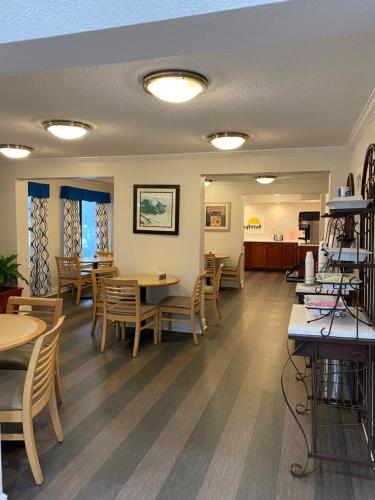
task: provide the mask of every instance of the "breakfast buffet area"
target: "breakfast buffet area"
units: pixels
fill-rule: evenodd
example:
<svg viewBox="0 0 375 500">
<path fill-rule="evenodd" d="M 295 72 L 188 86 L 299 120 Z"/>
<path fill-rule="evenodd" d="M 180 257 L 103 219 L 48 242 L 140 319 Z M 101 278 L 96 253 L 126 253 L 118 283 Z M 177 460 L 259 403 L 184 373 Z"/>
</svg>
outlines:
<svg viewBox="0 0 375 500">
<path fill-rule="evenodd" d="M 288 354 L 281 381 L 282 391 L 287 405 L 302 435 L 306 448 L 305 461 L 291 463 L 290 470 L 295 477 L 306 477 L 314 466 L 311 459 L 334 461 L 357 466 L 373 466 L 375 441 L 374 420 L 375 388 L 374 384 L 375 334 L 373 325 L 375 314 L 375 301 L 374 224 L 375 144 L 371 144 L 366 153 L 360 186 L 360 192 L 356 194 L 353 174 L 349 174 L 346 186 L 337 187 L 337 196 L 327 202 L 328 211 L 322 215 L 325 225 L 325 233 L 315 260 L 311 253 L 306 256 L 306 269 L 304 283 L 297 283 L 295 289 L 300 302 L 292 306 L 288 329 L 289 341 Z M 285 371 L 289 365 L 295 370 L 298 383 L 304 387 L 304 398 L 296 404 L 290 402 L 285 385 Z"/>
</svg>

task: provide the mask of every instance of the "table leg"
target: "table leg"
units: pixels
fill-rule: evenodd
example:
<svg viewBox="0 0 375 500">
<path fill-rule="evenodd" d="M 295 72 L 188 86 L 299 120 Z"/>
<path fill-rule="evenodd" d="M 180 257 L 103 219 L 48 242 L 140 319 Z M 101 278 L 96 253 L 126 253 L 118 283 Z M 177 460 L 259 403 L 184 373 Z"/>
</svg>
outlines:
<svg viewBox="0 0 375 500">
<path fill-rule="evenodd" d="M 0 428 L 0 500 L 7 500 L 7 497 L 3 491 L 2 478 L 2 469 L 1 452 L 1 425 Z"/>
</svg>

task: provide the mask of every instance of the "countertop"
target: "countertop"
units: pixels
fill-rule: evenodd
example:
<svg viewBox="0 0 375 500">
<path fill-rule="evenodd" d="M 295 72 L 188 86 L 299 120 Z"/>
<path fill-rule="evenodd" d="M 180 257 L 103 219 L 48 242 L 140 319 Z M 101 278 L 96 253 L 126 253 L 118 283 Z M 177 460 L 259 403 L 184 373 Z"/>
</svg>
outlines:
<svg viewBox="0 0 375 500">
<path fill-rule="evenodd" d="M 318 247 L 320 245 L 314 244 L 309 244 L 311 243 L 305 244 L 307 243 L 301 243 L 300 241 L 296 240 L 288 240 L 276 241 L 272 239 L 252 240 L 246 240 L 245 238 L 244 242 L 257 243 L 291 243 L 298 244 L 298 246 L 314 246 Z"/>
</svg>

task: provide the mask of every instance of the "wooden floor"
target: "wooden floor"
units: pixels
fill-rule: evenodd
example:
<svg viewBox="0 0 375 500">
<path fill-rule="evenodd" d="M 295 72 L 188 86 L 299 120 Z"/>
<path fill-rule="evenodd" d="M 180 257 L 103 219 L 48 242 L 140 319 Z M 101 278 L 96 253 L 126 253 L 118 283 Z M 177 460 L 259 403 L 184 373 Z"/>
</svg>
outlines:
<svg viewBox="0 0 375 500">
<path fill-rule="evenodd" d="M 41 488 L 34 485 L 24 449 L 21 445 L 7 445 L 3 451 L 4 487 L 10 499 L 158 499 L 163 500 L 208 499 L 375 499 L 375 479 L 367 469 L 355 469 L 326 462 L 306 479 L 294 479 L 289 472 L 291 462 L 303 460 L 305 452 L 303 440 L 287 410 L 280 390 L 280 375 L 287 356 L 287 325 L 292 304 L 295 300 L 294 285 L 285 283 L 284 273 L 247 273 L 245 290 L 227 290 L 222 293 L 223 320 L 220 326 L 211 326 L 196 347 L 188 334 L 169 335 L 170 341 L 156 346 L 149 342 L 142 345 L 138 359 L 131 359 L 131 348 L 111 338 L 105 355 L 99 352 L 99 327 L 96 339 L 90 336 L 91 303 L 87 300 L 75 307 L 69 296 L 65 301 L 66 322 L 61 341 L 61 363 L 65 399 L 59 408 L 66 440 L 61 444 L 56 442 L 47 411 L 43 411 L 35 420 L 38 450 L 45 479 Z M 301 384 L 296 381 L 294 371 L 289 370 L 286 379 L 289 396 L 294 404 L 303 398 Z M 304 416 L 304 422 L 307 428 L 310 416 Z"/>
</svg>

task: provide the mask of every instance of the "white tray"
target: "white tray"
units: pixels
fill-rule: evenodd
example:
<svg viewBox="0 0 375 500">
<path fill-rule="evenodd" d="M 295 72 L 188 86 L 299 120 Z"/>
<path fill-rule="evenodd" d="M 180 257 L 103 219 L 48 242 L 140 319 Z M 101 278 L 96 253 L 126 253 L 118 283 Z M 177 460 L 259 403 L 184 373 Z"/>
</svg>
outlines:
<svg viewBox="0 0 375 500">
<path fill-rule="evenodd" d="M 364 262 L 368 256 L 372 254 L 372 252 L 364 249 L 359 249 L 357 254 L 357 248 L 341 248 L 341 253 L 339 248 L 333 247 L 329 247 L 325 250 L 327 250 L 329 254 L 334 260 L 338 260 L 348 262 L 357 262 L 357 257 L 359 262 Z"/>
<path fill-rule="evenodd" d="M 344 209 L 356 209 L 367 208 L 369 204 L 373 201 L 372 199 L 364 200 L 351 200 L 346 198 L 348 197 L 344 197 L 340 199 L 335 199 L 331 201 L 327 202 L 327 204 L 330 208 L 331 209 L 337 210 Z"/>
</svg>

